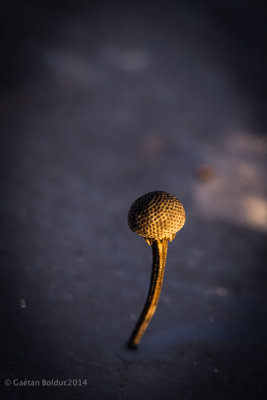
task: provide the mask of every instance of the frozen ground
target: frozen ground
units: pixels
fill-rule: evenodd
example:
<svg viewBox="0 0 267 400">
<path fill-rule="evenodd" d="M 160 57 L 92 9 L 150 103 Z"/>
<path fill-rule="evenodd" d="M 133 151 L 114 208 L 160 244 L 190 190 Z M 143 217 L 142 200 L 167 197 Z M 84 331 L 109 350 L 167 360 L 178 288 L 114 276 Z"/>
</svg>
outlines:
<svg viewBox="0 0 267 400">
<path fill-rule="evenodd" d="M 35 399 L 210 400 L 264 400 L 267 396 L 266 378 L 267 354 L 266 234 L 267 230 L 266 157 L 267 151 L 265 105 L 266 61 L 264 57 L 264 38 L 265 10 L 258 5 L 234 1 L 197 3 L 190 1 L 183 5 L 169 2 L 146 5 L 116 3 L 94 6 L 77 3 L 73 6 L 41 1 L 37 3 L 21 2 L 7 5 L 2 15 L 5 38 L 3 54 L 9 62 L 3 71 L 1 148 L 1 306 L 1 399 Z M 124 347 L 146 300 L 151 268 L 151 250 L 141 238 L 131 232 L 127 225 L 128 208 L 137 197 L 152 190 L 163 190 L 174 194 L 183 202 L 187 216 L 186 224 L 169 248 L 164 286 L 157 311 L 138 350 L 132 353 Z M 36 381 L 82 379 L 81 387 L 16 386 L 14 379 Z M 4 386 L 5 379 L 10 379 L 12 385 Z"/>
</svg>

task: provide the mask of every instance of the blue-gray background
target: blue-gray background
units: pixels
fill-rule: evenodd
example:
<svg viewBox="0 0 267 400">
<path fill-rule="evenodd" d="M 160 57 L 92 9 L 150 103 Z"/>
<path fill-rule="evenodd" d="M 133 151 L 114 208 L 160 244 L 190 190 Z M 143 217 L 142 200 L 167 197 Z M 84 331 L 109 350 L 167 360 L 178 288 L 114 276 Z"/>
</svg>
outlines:
<svg viewBox="0 0 267 400">
<path fill-rule="evenodd" d="M 229 1 L 101 2 L 18 1 L 6 2 L 1 11 L 1 168 L 1 399 L 16 399 L 180 399 L 265 399 L 267 395 L 266 380 L 267 361 L 266 286 L 267 279 L 265 250 L 267 226 L 266 159 L 266 10 L 260 2 Z M 177 196 L 183 202 L 187 215 L 187 223 L 169 247 L 164 286 L 157 311 L 138 350 L 132 353 L 124 347 L 145 302 L 151 271 L 151 250 L 141 238 L 131 232 L 127 225 L 128 207 L 138 196 L 153 190 L 164 190 Z M 31 380 L 56 379 L 87 379 L 87 387 L 15 387 L 13 379 Z M 11 379 L 11 386 L 4 387 L 4 379 Z"/>
</svg>

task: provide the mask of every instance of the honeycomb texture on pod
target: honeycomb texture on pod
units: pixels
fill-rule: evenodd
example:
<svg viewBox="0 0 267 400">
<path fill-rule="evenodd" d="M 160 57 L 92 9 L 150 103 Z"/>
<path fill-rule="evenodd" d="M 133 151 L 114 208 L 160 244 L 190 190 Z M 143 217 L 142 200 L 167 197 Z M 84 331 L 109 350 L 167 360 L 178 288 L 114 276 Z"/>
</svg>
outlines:
<svg viewBox="0 0 267 400">
<path fill-rule="evenodd" d="M 140 235 L 146 239 L 152 239 L 156 240 L 163 239 L 167 239 L 172 240 L 177 232 L 181 229 L 185 222 L 185 212 L 182 203 L 174 196 L 168 193 L 161 191 L 155 191 L 146 194 L 135 200 L 130 209 L 128 215 L 128 224 L 132 231 Z"/>
</svg>

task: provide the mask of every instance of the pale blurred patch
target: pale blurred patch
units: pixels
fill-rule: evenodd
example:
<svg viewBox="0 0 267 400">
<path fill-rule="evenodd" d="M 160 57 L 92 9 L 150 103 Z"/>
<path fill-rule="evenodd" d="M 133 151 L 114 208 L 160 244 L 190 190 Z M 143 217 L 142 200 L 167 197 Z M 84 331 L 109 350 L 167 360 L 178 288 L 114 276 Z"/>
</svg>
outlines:
<svg viewBox="0 0 267 400">
<path fill-rule="evenodd" d="M 234 151 L 239 153 L 245 153 L 256 154 L 254 153 L 263 154 L 267 154 L 267 142 L 266 138 L 260 137 L 249 133 L 249 132 L 236 131 L 227 136 L 225 143 L 230 151 Z"/>
<path fill-rule="evenodd" d="M 141 71 L 147 68 L 149 64 L 149 58 L 148 54 L 144 49 L 134 48 L 131 49 L 127 48 L 123 48 L 108 46 L 103 50 L 103 54 L 105 61 L 121 69 L 131 72 L 136 72 Z"/>
<path fill-rule="evenodd" d="M 255 227 L 255 228 L 259 228 L 265 230 L 267 230 L 267 201 L 263 199 L 253 196 L 249 196 L 244 198 L 243 203 L 243 212 L 248 224 Z"/>
<path fill-rule="evenodd" d="M 225 142 L 219 157 L 218 156 L 211 161 L 209 157 L 209 162 L 216 172 L 212 180 L 204 183 L 200 182 L 195 182 L 195 197 L 196 205 L 201 211 L 202 215 L 206 218 L 218 218 L 230 222 L 261 230 L 267 231 L 267 204 L 266 181 L 266 171 L 264 167 L 264 160 L 267 149 L 267 141 L 265 137 L 239 132 L 232 132 L 226 136 Z"/>
<path fill-rule="evenodd" d="M 227 289 L 223 287 L 216 287 L 209 289 L 205 291 L 205 296 L 215 296 L 224 297 L 228 295 L 229 294 Z"/>
<path fill-rule="evenodd" d="M 20 299 L 20 303 L 18 304 L 20 304 L 20 308 L 26 308 L 26 303 L 25 299 L 21 298 L 23 299 Z"/>
<path fill-rule="evenodd" d="M 60 82 L 62 81 L 64 84 L 73 85 L 89 85 L 96 82 L 99 72 L 90 64 L 88 60 L 79 53 L 69 50 L 60 50 L 44 49 L 41 53 L 43 58 L 47 65 L 49 65 L 55 78 Z"/>
</svg>

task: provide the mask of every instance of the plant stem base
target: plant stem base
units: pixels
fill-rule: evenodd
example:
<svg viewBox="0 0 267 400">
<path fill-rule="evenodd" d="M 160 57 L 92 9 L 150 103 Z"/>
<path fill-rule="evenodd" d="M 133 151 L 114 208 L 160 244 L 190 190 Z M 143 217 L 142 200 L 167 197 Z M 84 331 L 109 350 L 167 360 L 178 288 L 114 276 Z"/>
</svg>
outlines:
<svg viewBox="0 0 267 400">
<path fill-rule="evenodd" d="M 168 244 L 168 239 L 162 239 L 153 241 L 152 246 L 153 261 L 151 279 L 149 291 L 147 299 L 144 308 L 133 332 L 129 340 L 128 345 L 129 349 L 136 349 L 140 342 L 155 312 L 159 299 L 162 287 L 167 254 Z"/>
</svg>

